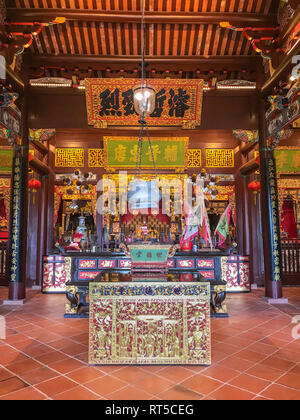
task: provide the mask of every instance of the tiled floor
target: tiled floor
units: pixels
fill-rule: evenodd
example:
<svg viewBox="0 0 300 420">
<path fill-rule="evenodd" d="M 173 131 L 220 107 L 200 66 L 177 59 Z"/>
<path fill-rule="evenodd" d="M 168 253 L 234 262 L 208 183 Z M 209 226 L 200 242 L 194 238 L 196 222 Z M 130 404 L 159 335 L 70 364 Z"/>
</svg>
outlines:
<svg viewBox="0 0 300 420">
<path fill-rule="evenodd" d="M 284 293 L 291 304 L 282 306 L 270 306 L 262 300 L 263 290 L 259 289 L 250 294 L 228 295 L 229 319 L 212 319 L 212 354 L 213 364 L 209 367 L 154 366 L 136 367 L 91 367 L 87 366 L 88 320 L 69 320 L 63 318 L 65 299 L 64 295 L 43 295 L 37 292 L 28 291 L 30 299 L 23 307 L 0 307 L 0 315 L 5 316 L 7 325 L 7 339 L 0 341 L 0 399 L 66 399 L 70 400 L 105 399 L 113 400 L 138 399 L 192 400 L 205 399 L 277 399 L 300 400 L 300 340 L 293 339 L 292 330 L 300 335 L 300 288 L 285 288 Z M 7 299 L 7 290 L 0 287 L 0 300 Z M 295 315 L 299 315 L 299 328 L 291 322 Z"/>
</svg>

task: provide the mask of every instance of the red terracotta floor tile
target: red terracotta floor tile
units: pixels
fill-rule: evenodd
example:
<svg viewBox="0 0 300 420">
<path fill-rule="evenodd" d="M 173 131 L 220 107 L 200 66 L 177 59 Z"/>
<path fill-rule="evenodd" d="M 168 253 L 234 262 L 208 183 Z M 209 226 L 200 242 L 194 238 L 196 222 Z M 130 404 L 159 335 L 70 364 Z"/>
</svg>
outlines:
<svg viewBox="0 0 300 420">
<path fill-rule="evenodd" d="M 233 378 L 239 375 L 239 372 L 222 366 L 222 363 L 219 364 L 211 367 L 203 371 L 202 374 L 204 375 L 223 382 L 227 382 Z"/>
<path fill-rule="evenodd" d="M 171 381 L 166 378 L 161 377 L 157 375 L 146 375 L 146 376 L 139 379 L 135 382 L 135 386 L 153 395 L 157 395 L 162 392 L 165 391 L 173 386 L 174 382 Z"/>
<path fill-rule="evenodd" d="M 105 374 L 99 370 L 96 369 L 92 367 L 86 367 L 86 366 L 79 369 L 77 369 L 67 374 L 66 376 L 79 384 L 84 384 L 100 378 L 104 376 Z"/>
<path fill-rule="evenodd" d="M 14 376 L 13 374 L 6 370 L 7 369 L 0 368 L 0 382 L 5 380 Z"/>
<path fill-rule="evenodd" d="M 276 384 L 272 384 L 272 385 L 261 393 L 262 396 L 273 400 L 300 400 L 300 391 L 284 386 Z"/>
<path fill-rule="evenodd" d="M 99 400 L 99 396 L 96 394 L 85 388 L 81 386 L 78 386 L 74 388 L 56 395 L 52 398 L 55 400 L 70 400 L 74 401 L 91 400 Z"/>
<path fill-rule="evenodd" d="M 74 356 L 76 355 L 84 352 L 87 351 L 88 347 L 85 345 L 79 344 L 74 342 L 74 343 L 60 349 L 60 351 L 70 356 Z"/>
<path fill-rule="evenodd" d="M 0 353 L 0 364 L 4 366 L 6 366 L 10 364 L 17 363 L 19 362 L 28 360 L 28 356 L 27 356 L 23 354 L 18 351 L 10 349 L 5 349 L 4 351 Z"/>
<path fill-rule="evenodd" d="M 12 377 L 0 382 L 0 396 L 3 396 L 12 392 L 15 391 L 22 389 L 28 386 L 29 385 L 23 382 L 23 381 L 16 377 Z"/>
<path fill-rule="evenodd" d="M 108 398 L 106 399 L 113 400 L 148 400 L 153 396 L 142 389 L 132 386 L 128 385 L 130 386 L 126 386 L 126 387 L 114 392 L 106 397 Z"/>
<path fill-rule="evenodd" d="M 186 379 L 190 377 L 194 374 L 194 372 L 180 366 L 169 366 L 157 372 L 157 376 L 161 376 L 175 383 L 179 383 Z"/>
<path fill-rule="evenodd" d="M 271 381 L 274 381 L 284 374 L 285 373 L 277 369 L 274 369 L 265 365 L 261 364 L 256 364 L 245 372 L 246 373 L 253 376 L 263 379 Z"/>
<path fill-rule="evenodd" d="M 224 367 L 235 370 L 236 371 L 243 372 L 247 370 L 255 364 L 255 362 L 254 362 L 239 358 L 233 355 L 227 358 L 215 366 L 219 366 Z"/>
<path fill-rule="evenodd" d="M 107 375 L 93 381 L 87 383 L 85 386 L 94 392 L 101 396 L 106 397 L 114 392 L 123 388 L 128 385 L 125 382 L 113 377 L 109 375 Z"/>
<path fill-rule="evenodd" d="M 258 363 L 259 362 L 266 358 L 266 355 L 256 352 L 248 350 L 249 349 L 245 349 L 239 352 L 240 353 L 235 354 L 236 357 L 254 362 Z"/>
<path fill-rule="evenodd" d="M 22 389 L 18 391 L 14 392 L 11 393 L 1 398 L 0 399 L 4 400 L 25 401 L 29 401 L 44 400 L 48 398 L 46 396 L 35 389 L 31 387 L 27 387 L 29 388 Z"/>
<path fill-rule="evenodd" d="M 46 353 L 39 356 L 36 356 L 35 359 L 44 364 L 49 365 L 52 363 L 58 362 L 62 360 L 66 359 L 66 355 L 60 352 L 56 351 L 51 351 L 48 353 Z"/>
<path fill-rule="evenodd" d="M 84 364 L 80 362 L 75 359 L 71 358 L 67 358 L 57 362 L 51 363 L 49 365 L 50 368 L 59 372 L 62 374 L 65 374 L 73 371 L 78 369 L 85 366 L 84 365 Z"/>
<path fill-rule="evenodd" d="M 286 374 L 278 379 L 277 380 L 276 382 L 279 384 L 287 386 L 295 389 L 300 390 L 300 375 L 294 373 L 290 373 L 290 372 Z"/>
<path fill-rule="evenodd" d="M 175 385 L 175 386 L 166 391 L 165 391 L 157 396 L 163 400 L 175 400 L 180 401 L 199 400 L 203 398 L 203 396 L 202 395 L 196 392 L 190 390 L 186 388 L 181 385 Z"/>
<path fill-rule="evenodd" d="M 26 382 L 31 385 L 35 385 L 42 382 L 49 380 L 60 375 L 56 372 L 46 367 L 43 366 L 37 369 L 33 370 L 32 370 L 19 374 L 20 378 Z"/>
<path fill-rule="evenodd" d="M 16 374 L 21 374 L 32 370 L 37 369 L 41 367 L 41 364 L 36 361 L 32 359 L 28 358 L 27 360 L 11 364 L 7 365 L 7 369 L 11 371 Z"/>
<path fill-rule="evenodd" d="M 52 397 L 56 395 L 74 388 L 78 386 L 78 384 L 65 377 L 61 376 L 62 377 L 55 378 L 38 384 L 34 386 L 43 393 L 50 397 Z"/>
<path fill-rule="evenodd" d="M 257 378 L 258 377 L 251 376 L 247 374 L 241 374 L 230 381 L 229 384 L 248 391 L 253 393 L 258 394 L 268 386 L 272 383 L 271 382 L 266 380 Z"/>
<path fill-rule="evenodd" d="M 133 366 L 125 366 L 127 367 L 122 367 L 122 368 L 111 373 L 111 375 L 129 384 L 133 384 L 141 378 L 147 377 L 148 373 L 144 371 L 141 367 Z"/>
<path fill-rule="evenodd" d="M 212 398 L 218 400 L 252 400 L 255 396 L 255 394 L 249 392 L 229 385 L 225 385 L 220 388 L 209 395 Z"/>
<path fill-rule="evenodd" d="M 274 356 L 270 356 L 270 357 L 260 362 L 262 364 L 269 367 L 280 370 L 285 371 L 289 370 L 296 365 L 296 363 L 291 361 Z"/>
<path fill-rule="evenodd" d="M 209 394 L 221 386 L 222 386 L 223 383 L 214 379 L 205 376 L 201 374 L 198 374 L 189 379 L 188 379 L 182 383 L 181 384 L 183 387 L 196 392 L 202 395 L 206 395 Z"/>
</svg>

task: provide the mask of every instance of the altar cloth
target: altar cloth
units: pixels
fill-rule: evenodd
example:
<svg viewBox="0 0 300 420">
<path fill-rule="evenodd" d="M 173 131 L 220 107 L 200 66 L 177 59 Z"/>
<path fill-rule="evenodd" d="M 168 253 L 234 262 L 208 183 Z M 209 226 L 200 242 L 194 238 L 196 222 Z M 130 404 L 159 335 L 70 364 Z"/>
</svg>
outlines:
<svg viewBox="0 0 300 420">
<path fill-rule="evenodd" d="M 197 365 L 209 365 L 211 361 L 210 293 L 210 283 L 203 283 L 128 283 L 90 283 L 90 318 L 89 341 L 89 363 L 95 365 L 104 365 L 111 364 L 120 365 L 147 364 L 176 365 L 180 364 Z"/>
</svg>

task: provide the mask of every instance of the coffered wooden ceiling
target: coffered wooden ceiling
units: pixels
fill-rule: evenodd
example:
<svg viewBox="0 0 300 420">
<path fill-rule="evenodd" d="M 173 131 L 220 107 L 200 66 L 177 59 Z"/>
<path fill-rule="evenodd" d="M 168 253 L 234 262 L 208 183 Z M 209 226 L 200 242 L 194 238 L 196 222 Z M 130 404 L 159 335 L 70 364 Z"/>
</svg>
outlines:
<svg viewBox="0 0 300 420">
<path fill-rule="evenodd" d="M 223 78 L 241 78 L 245 77 L 255 79 L 259 57 L 242 33 L 219 27 L 220 21 L 228 21 L 238 27 L 276 27 L 279 0 L 146 0 L 145 6 L 146 38 L 146 59 L 149 71 L 161 73 L 169 69 L 172 73 L 181 72 L 182 77 L 196 77 L 199 71 L 208 73 L 214 71 L 223 74 Z M 82 73 L 90 67 L 98 76 L 103 74 L 108 66 L 112 72 L 130 72 L 139 67 L 141 48 L 141 0 L 12 0 L 6 2 L 9 22 L 49 22 L 58 17 L 66 17 L 66 23 L 43 28 L 42 32 L 34 40 L 26 57 L 34 74 L 42 66 L 46 66 L 51 75 L 60 75 L 63 67 L 78 67 Z"/>
</svg>

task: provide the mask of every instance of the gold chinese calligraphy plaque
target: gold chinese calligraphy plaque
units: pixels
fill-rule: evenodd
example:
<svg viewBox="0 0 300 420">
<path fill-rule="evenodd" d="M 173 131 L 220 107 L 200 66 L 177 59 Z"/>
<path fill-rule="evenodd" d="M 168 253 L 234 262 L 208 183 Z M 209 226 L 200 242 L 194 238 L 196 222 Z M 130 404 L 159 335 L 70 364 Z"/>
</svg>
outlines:
<svg viewBox="0 0 300 420">
<path fill-rule="evenodd" d="M 154 112 L 146 119 L 149 126 L 186 126 L 195 128 L 201 124 L 201 120 L 203 96 L 203 80 L 193 79 L 184 80 L 174 79 L 150 79 L 145 81 L 154 88 L 156 93 Z M 102 128 L 108 125 L 129 126 L 135 126 L 139 125 L 139 117 L 134 110 L 133 93 L 133 87 L 141 84 L 141 79 L 119 79 L 85 79 L 85 86 L 88 124 L 98 128 Z"/>
<path fill-rule="evenodd" d="M 210 297 L 210 283 L 171 283 L 136 283 L 90 283 L 90 322 L 89 345 L 89 364 L 176 364 L 207 365 L 211 363 Z"/>
<path fill-rule="evenodd" d="M 153 167 L 153 157 L 156 167 L 162 169 L 185 169 L 187 161 L 189 137 L 153 137 L 151 140 L 151 150 L 147 141 L 143 142 L 143 151 L 141 161 L 141 167 L 152 169 Z M 112 137 L 103 137 L 104 149 L 104 155 L 105 169 L 109 171 L 116 169 L 134 169 L 137 164 L 138 137 L 132 137 L 112 136 Z"/>
</svg>

